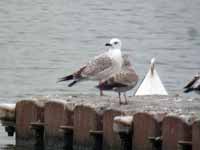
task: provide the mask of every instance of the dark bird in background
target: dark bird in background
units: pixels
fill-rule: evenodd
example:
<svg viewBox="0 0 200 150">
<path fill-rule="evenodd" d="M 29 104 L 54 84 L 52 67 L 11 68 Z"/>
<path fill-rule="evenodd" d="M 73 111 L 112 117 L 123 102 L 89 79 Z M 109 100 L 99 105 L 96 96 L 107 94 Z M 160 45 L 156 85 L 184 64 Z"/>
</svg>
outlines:
<svg viewBox="0 0 200 150">
<path fill-rule="evenodd" d="M 122 66 L 123 60 L 121 53 L 121 46 L 122 44 L 120 40 L 115 38 L 113 39 L 111 39 L 110 42 L 105 44 L 105 46 L 107 46 L 109 48 L 107 52 L 101 54 L 95 57 L 90 61 L 86 64 L 81 67 L 76 71 L 73 73 L 69 75 L 59 79 L 58 82 L 67 81 L 72 81 L 68 86 L 70 87 L 79 82 L 89 80 L 99 81 L 99 84 L 103 81 L 107 79 L 114 74 L 120 72 Z M 103 95 L 101 88 L 100 90 L 100 95 Z"/>
<path fill-rule="evenodd" d="M 108 91 L 114 91 L 118 93 L 119 99 L 119 103 L 122 104 L 121 97 L 121 93 L 123 93 L 125 101 L 124 105 L 128 103 L 126 95 L 126 92 L 130 90 L 135 87 L 138 81 L 138 76 L 134 70 L 129 60 L 127 55 L 124 55 L 123 57 L 123 61 L 122 68 L 120 72 L 114 75 L 97 86 L 96 87 L 103 90 Z"/>
<path fill-rule="evenodd" d="M 187 93 L 193 91 L 198 92 L 196 93 L 200 94 L 200 74 L 199 74 L 195 76 L 194 76 L 192 80 L 184 87 L 184 92 Z"/>
</svg>

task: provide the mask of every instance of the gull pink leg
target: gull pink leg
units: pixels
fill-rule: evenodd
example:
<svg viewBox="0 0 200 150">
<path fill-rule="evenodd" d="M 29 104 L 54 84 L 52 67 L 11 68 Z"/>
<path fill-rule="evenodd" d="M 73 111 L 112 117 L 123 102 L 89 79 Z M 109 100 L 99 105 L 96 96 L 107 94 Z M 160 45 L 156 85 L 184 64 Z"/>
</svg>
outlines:
<svg viewBox="0 0 200 150">
<path fill-rule="evenodd" d="M 118 91 L 119 101 L 120 106 L 122 104 L 121 99 L 121 93 L 119 92 Z"/>
<path fill-rule="evenodd" d="M 103 91 L 101 87 L 101 82 L 100 80 L 99 84 L 100 96 L 104 96 Z"/>
<path fill-rule="evenodd" d="M 126 104 L 128 104 L 128 99 L 127 101 L 126 93 L 124 93 L 125 103 Z"/>
</svg>

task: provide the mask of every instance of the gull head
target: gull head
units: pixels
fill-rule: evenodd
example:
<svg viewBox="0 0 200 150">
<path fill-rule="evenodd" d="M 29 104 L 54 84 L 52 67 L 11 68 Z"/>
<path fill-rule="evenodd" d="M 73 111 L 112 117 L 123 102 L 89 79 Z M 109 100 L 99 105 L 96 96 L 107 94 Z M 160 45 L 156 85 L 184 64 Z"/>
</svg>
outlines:
<svg viewBox="0 0 200 150">
<path fill-rule="evenodd" d="M 121 49 L 122 43 L 120 42 L 122 41 L 116 38 L 114 38 L 110 40 L 110 42 L 105 44 L 105 46 L 108 46 L 110 50 L 111 49 Z"/>
</svg>

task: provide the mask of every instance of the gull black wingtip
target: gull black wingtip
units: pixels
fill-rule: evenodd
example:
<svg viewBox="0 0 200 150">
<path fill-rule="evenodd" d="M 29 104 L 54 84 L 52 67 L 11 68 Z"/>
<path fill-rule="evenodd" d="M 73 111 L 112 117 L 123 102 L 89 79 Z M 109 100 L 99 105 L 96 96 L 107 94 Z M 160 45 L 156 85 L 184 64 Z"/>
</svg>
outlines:
<svg viewBox="0 0 200 150">
<path fill-rule="evenodd" d="M 58 79 L 59 80 L 55 83 L 66 81 L 71 80 L 74 78 L 73 75 L 69 75 Z"/>
<path fill-rule="evenodd" d="M 189 88 L 196 82 L 197 78 L 194 77 L 189 83 L 186 83 L 188 84 L 184 86 L 184 89 Z"/>
<path fill-rule="evenodd" d="M 183 92 L 185 93 L 189 93 L 190 92 L 194 90 L 190 88 L 185 88 Z"/>
</svg>

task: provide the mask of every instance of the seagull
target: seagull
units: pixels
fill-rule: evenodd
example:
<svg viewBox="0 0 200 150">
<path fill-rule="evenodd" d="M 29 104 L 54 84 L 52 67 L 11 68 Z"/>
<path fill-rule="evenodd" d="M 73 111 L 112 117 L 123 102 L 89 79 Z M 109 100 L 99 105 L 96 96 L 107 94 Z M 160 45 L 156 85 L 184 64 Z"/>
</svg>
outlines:
<svg viewBox="0 0 200 150">
<path fill-rule="evenodd" d="M 119 103 L 122 104 L 121 99 L 121 93 L 123 93 L 125 101 L 124 105 L 125 104 L 129 104 L 128 103 L 126 96 L 126 92 L 130 90 L 135 87 L 138 81 L 138 76 L 131 65 L 130 60 L 129 62 L 128 57 L 127 55 L 123 55 L 123 63 L 121 71 L 103 82 L 97 86 L 96 87 L 103 90 L 114 91 L 118 93 L 119 99 Z"/>
<path fill-rule="evenodd" d="M 109 43 L 106 43 L 105 46 L 109 47 L 107 52 L 105 52 L 95 57 L 90 61 L 71 74 L 61 78 L 57 81 L 59 82 L 71 80 L 73 81 L 68 85 L 70 87 L 77 83 L 82 81 L 89 80 L 99 81 L 99 84 L 107 79 L 114 74 L 120 72 L 122 66 L 123 60 L 121 52 L 121 48 L 122 44 L 121 40 L 117 39 L 118 38 L 114 38 L 110 40 Z M 102 90 L 100 88 L 100 94 L 102 97 L 103 93 Z"/>
<path fill-rule="evenodd" d="M 185 89 L 184 92 L 187 93 L 193 91 L 198 92 L 196 93 L 200 94 L 200 74 L 199 74 L 195 76 L 194 76 L 192 80 L 183 88 Z"/>
</svg>

